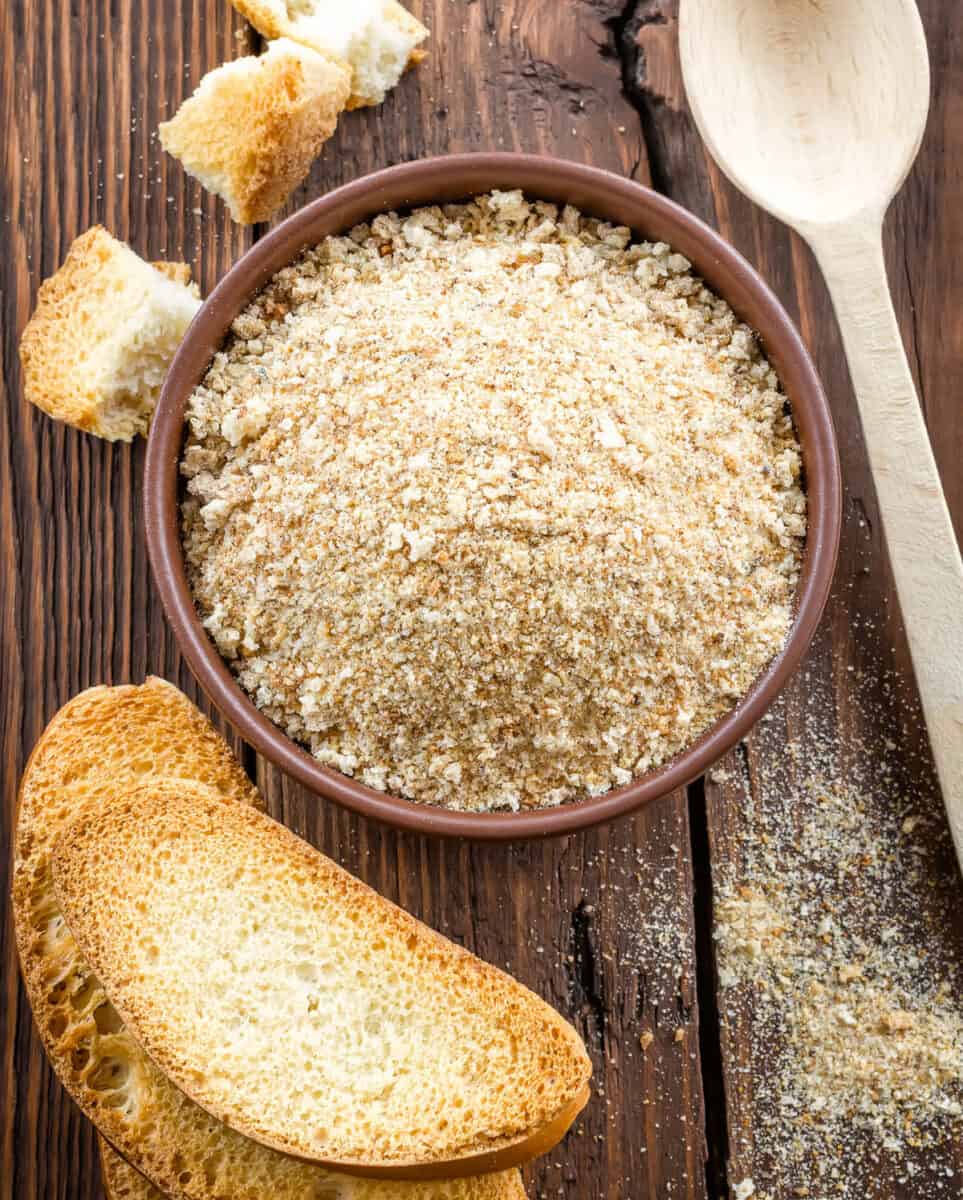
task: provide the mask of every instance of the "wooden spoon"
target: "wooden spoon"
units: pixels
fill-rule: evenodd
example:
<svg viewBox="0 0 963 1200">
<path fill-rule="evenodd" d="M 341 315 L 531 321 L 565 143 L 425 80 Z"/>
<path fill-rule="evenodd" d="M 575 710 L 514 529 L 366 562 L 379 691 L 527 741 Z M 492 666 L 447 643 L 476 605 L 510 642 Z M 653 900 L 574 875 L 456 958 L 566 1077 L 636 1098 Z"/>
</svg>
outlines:
<svg viewBox="0 0 963 1200">
<path fill-rule="evenodd" d="M 917 154 L 929 105 L 929 64 L 922 26 L 914 0 L 681 0 L 680 49 L 686 89 L 695 120 L 712 155 L 734 184 L 753 200 L 799 232 L 810 244 L 825 275 L 843 336 L 918 686 L 958 857 L 963 865 L 963 566 L 892 305 L 882 250 L 882 218 Z"/>
</svg>

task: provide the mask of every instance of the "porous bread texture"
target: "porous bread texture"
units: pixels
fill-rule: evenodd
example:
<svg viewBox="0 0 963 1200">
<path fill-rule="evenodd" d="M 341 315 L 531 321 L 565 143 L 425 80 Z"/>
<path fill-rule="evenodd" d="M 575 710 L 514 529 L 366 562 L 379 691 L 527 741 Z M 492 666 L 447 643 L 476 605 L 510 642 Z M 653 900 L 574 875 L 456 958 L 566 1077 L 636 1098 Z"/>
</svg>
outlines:
<svg viewBox="0 0 963 1200">
<path fill-rule="evenodd" d="M 263 55 L 241 58 L 209 72 L 171 120 L 159 126 L 160 142 L 203 186 L 225 199 L 234 220 L 244 224 L 268 220 L 306 175 L 324 142 L 331 136 L 350 93 L 350 70 L 330 55 L 323 55 L 285 37 L 271 43 Z"/>
<path fill-rule="evenodd" d="M 181 779 L 182 790 L 203 786 L 240 804 L 261 805 L 260 797 L 221 738 L 184 695 L 163 680 L 150 678 L 142 686 L 96 687 L 74 698 L 52 719 L 30 758 L 21 783 L 12 892 L 15 933 L 27 993 L 44 1047 L 59 1078 L 87 1117 L 147 1177 L 173 1200 L 362 1200 L 525 1200 L 518 1172 L 427 1184 L 389 1183 L 343 1177 L 268 1149 L 221 1124 L 192 1102 L 157 1069 L 127 1031 L 63 922 L 51 885 L 48 847 L 80 807 L 114 790 L 126 791 L 151 780 Z"/>
<path fill-rule="evenodd" d="M 297 1194 L 305 1200 L 526 1200 L 520 1176 L 516 1170 L 474 1179 L 412 1183 L 339 1178 L 332 1175 L 321 1185 L 316 1184 Z M 106 1200 L 165 1200 L 164 1194 L 134 1168 L 101 1137 L 99 1141 L 102 1172 Z M 246 1186 L 244 1191 L 232 1191 L 226 1196 L 220 1192 L 215 1200 L 277 1200 L 282 1192 L 249 1190 Z M 324 1174 L 319 1168 L 302 1163 L 305 1173 Z"/>
<path fill-rule="evenodd" d="M 235 7 L 264 36 L 270 38 L 289 37 L 321 53 L 332 54 L 346 61 L 352 70 L 351 94 L 347 102 L 348 109 L 381 103 L 407 68 L 420 62 L 425 53 L 417 48 L 429 36 L 426 27 L 396 0 L 354 0 L 350 5 L 337 0 L 231 0 Z"/>
<path fill-rule="evenodd" d="M 123 792 L 152 780 L 179 780 L 211 789 L 221 796 L 264 808 L 260 796 L 224 740 L 185 695 L 165 680 L 149 677 L 142 686 L 92 687 L 73 698 L 52 718 L 30 756 L 22 778 L 15 845 L 14 898 L 42 866 L 53 841 L 87 800 L 97 800 L 115 790 Z"/>
<path fill-rule="evenodd" d="M 192 270 L 189 264 L 176 262 L 155 261 L 149 264 L 167 278 L 188 288 L 195 297 L 200 298 L 199 286 L 192 282 Z"/>
<path fill-rule="evenodd" d="M 149 264 L 98 224 L 76 239 L 60 269 L 41 285 L 35 310 L 23 333 L 20 348 L 26 398 L 50 416 L 111 441 L 131 441 L 136 434 L 145 433 L 170 362 L 200 303 L 196 288 L 190 287 L 190 267 L 179 263 Z"/>
<path fill-rule="evenodd" d="M 97 1140 L 100 1154 L 102 1179 L 106 1200 L 164 1200 L 163 1194 L 101 1137 Z"/>
<path fill-rule="evenodd" d="M 582 1105 L 591 1067 L 579 1035 L 559 1014 L 513 979 L 446 940 L 377 894 L 267 816 L 213 797 L 186 796 L 166 785 L 132 799 L 118 792 L 86 810 L 62 833 L 52 854 L 55 887 L 66 921 L 124 1020 L 155 1062 L 192 1098 L 235 1129 L 288 1153 L 371 1174 L 381 1169 L 413 1171 L 435 1164 L 456 1175 L 474 1155 L 507 1152 L 566 1113 L 557 1141 Z"/>
</svg>

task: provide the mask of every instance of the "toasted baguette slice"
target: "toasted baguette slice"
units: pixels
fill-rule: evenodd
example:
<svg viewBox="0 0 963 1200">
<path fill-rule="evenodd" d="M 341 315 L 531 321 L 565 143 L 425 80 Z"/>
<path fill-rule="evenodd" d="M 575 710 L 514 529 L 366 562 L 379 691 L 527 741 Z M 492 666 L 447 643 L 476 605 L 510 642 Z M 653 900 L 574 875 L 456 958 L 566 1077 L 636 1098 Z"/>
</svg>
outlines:
<svg viewBox="0 0 963 1200">
<path fill-rule="evenodd" d="M 380 104 L 407 68 L 421 62 L 425 53 L 417 47 L 428 37 L 428 29 L 396 0 L 303 0 L 231 0 L 235 7 L 263 35 L 268 38 L 289 37 L 317 51 L 335 55 L 349 63 L 352 72 L 351 93 L 346 104 L 348 108 Z"/>
<path fill-rule="evenodd" d="M 195 93 L 183 103 L 174 117 L 159 127 L 160 140 L 167 152 L 180 159 L 188 173 L 225 200 L 235 221 L 245 224 L 268 220 L 306 175 L 324 143 L 332 134 L 350 93 L 350 72 L 345 64 L 329 55 L 320 54 L 290 39 L 272 41 L 265 53 L 229 62 L 205 75 Z"/>
<path fill-rule="evenodd" d="M 215 1200 L 269 1197 L 273 1200 L 525 1200 L 518 1172 L 427 1184 L 390 1183 L 348 1178 L 282 1155 L 229 1129 L 189 1100 L 152 1063 L 124 1027 L 63 922 L 53 893 L 48 850 L 63 827 L 83 806 L 116 789 L 123 792 L 152 781 L 194 780 L 239 804 L 262 803 L 230 751 L 199 712 L 176 688 L 156 678 L 139 687 L 93 688 L 72 700 L 54 717 L 31 756 L 21 784 L 14 867 L 13 910 L 16 936 L 27 993 L 45 1049 L 59 1077 L 82 1110 L 125 1157 L 166 1195 L 179 1200 Z"/>
<path fill-rule="evenodd" d="M 145 433 L 171 359 L 201 302 L 195 289 L 189 287 L 190 269 L 186 264 L 149 264 L 98 225 L 75 240 L 61 269 L 41 286 L 35 311 L 21 336 L 20 349 L 26 398 L 52 417 L 111 441 L 130 441 L 137 433 Z"/>
<path fill-rule="evenodd" d="M 133 1167 L 100 1136 L 98 1144 L 100 1154 L 102 1179 L 106 1200 L 165 1200 L 163 1194 L 148 1180 Z"/>
<path fill-rule="evenodd" d="M 548 1128 L 557 1141 L 585 1103 L 590 1063 L 578 1034 L 554 1010 L 511 978 L 454 945 L 394 906 L 262 812 L 164 784 L 133 797 L 116 790 L 65 828 L 52 853 L 55 887 L 66 922 L 118 1011 L 150 1056 L 190 1097 L 228 1125 L 279 1150 L 345 1170 L 412 1178 L 424 1174 L 466 1174 L 525 1161 L 545 1145 Z"/>
</svg>

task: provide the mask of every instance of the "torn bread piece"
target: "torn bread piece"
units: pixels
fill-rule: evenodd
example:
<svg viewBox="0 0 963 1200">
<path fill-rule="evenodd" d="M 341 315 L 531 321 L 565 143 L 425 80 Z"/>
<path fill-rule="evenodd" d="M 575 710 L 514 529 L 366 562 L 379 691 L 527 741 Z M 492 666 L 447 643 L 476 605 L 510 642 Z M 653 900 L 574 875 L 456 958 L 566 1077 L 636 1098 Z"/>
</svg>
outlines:
<svg viewBox="0 0 963 1200">
<path fill-rule="evenodd" d="M 149 264 L 100 226 L 95 226 L 74 241 L 60 270 L 41 285 L 35 310 L 22 335 L 20 349 L 26 399 L 52 417 L 111 441 L 131 441 L 136 434 L 146 433 L 168 366 L 201 301 L 196 287 L 190 286 L 190 266 L 179 263 Z"/>
<path fill-rule="evenodd" d="M 130 794 L 117 789 L 77 816 L 51 849 L 55 890 L 66 923 L 126 1025 L 158 1066 L 192 1099 L 231 1127 L 280 1151 L 358 1174 L 399 1178 L 454 1176 L 516 1166 L 554 1147 L 585 1104 L 591 1066 L 580 1036 L 555 1010 L 515 980 L 434 932 L 336 865 L 281 824 L 254 809 L 168 783 Z"/>
<path fill-rule="evenodd" d="M 167 278 L 188 288 L 196 298 L 200 299 L 200 291 L 198 285 L 192 282 L 192 270 L 188 263 L 154 261 L 149 264 Z"/>
<path fill-rule="evenodd" d="M 288 0 L 231 0 L 235 7 L 262 35 L 269 38 L 288 37 L 318 51 L 335 55 L 349 63 L 352 71 L 351 94 L 347 103 L 348 108 L 380 104 L 407 68 L 421 61 L 425 53 L 417 47 L 429 36 L 426 27 L 396 0 Z"/>
<path fill-rule="evenodd" d="M 331 136 L 350 93 L 350 71 L 344 63 L 284 37 L 271 43 L 263 55 L 241 58 L 209 72 L 171 120 L 159 126 L 160 142 L 202 185 L 225 199 L 234 220 L 244 224 L 268 220 L 307 174 L 323 143 Z"/>
<path fill-rule="evenodd" d="M 66 926 L 51 886 L 49 849 L 63 828 L 82 807 L 114 791 L 132 793 L 144 785 L 165 786 L 176 780 L 180 790 L 199 790 L 243 806 L 261 805 L 261 799 L 226 744 L 184 694 L 165 681 L 151 677 L 141 686 L 95 687 L 75 697 L 54 716 L 31 755 L 21 781 L 12 886 L 14 927 L 26 990 L 42 1042 L 58 1077 L 81 1109 L 122 1156 L 172 1200 L 218 1200 L 268 1196 L 273 1200 L 526 1200 L 517 1171 L 453 1181 L 401 1183 L 350 1178 L 273 1151 L 223 1125 L 191 1101 L 155 1066 L 125 1027 Z M 137 1200 L 157 1200 L 153 1195 L 133 1192 Z M 277 1080 L 280 1091 L 291 1087 L 292 1080 Z"/>
</svg>

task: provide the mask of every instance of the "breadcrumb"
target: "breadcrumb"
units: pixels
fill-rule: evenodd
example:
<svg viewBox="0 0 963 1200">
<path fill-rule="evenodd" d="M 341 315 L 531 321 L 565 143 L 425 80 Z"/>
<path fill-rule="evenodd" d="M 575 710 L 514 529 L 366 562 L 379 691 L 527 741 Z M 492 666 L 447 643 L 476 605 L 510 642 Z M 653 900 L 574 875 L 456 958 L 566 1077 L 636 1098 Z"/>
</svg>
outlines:
<svg viewBox="0 0 963 1200">
<path fill-rule="evenodd" d="M 632 243 L 629 231 L 510 192 L 494 192 L 469 204 L 384 215 L 313 248 L 276 276 L 244 312 L 189 403 L 182 532 L 193 593 L 208 630 L 255 704 L 323 762 L 372 786 L 421 801 L 463 809 L 515 809 L 557 804 L 620 787 L 685 748 L 732 707 L 782 645 L 789 629 L 806 525 L 800 452 L 781 385 L 751 333 L 666 244 Z"/>
</svg>

